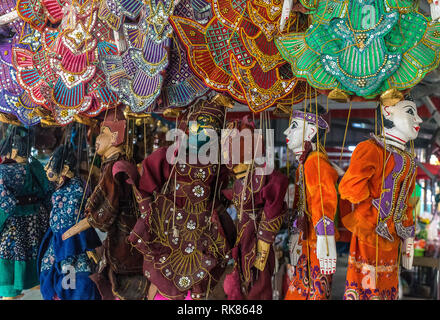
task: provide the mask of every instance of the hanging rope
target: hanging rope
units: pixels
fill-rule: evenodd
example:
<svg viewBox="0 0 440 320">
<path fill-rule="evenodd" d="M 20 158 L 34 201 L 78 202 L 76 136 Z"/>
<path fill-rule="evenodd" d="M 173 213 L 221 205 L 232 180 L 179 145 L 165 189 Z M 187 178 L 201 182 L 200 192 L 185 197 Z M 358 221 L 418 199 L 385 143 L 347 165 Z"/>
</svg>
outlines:
<svg viewBox="0 0 440 320">
<path fill-rule="evenodd" d="M 97 152 L 97 151 L 96 147 L 95 150 L 91 164 L 87 179 L 82 198 L 78 212 L 76 219 L 76 224 L 78 223 L 81 212 L 85 197 L 91 176 L 92 171 L 93 169 L 93 165 L 95 161 Z M 108 110 L 107 108 L 106 110 L 103 122 L 105 122 L 107 116 Z"/>
<path fill-rule="evenodd" d="M 340 155 L 339 161 L 339 165 L 341 166 L 342 158 L 344 150 L 346 138 L 347 133 L 348 129 L 348 126 L 350 118 L 351 111 L 352 105 L 352 101 L 350 100 L 349 106 L 349 110 L 346 123 L 344 135 L 343 142 Z"/>
</svg>

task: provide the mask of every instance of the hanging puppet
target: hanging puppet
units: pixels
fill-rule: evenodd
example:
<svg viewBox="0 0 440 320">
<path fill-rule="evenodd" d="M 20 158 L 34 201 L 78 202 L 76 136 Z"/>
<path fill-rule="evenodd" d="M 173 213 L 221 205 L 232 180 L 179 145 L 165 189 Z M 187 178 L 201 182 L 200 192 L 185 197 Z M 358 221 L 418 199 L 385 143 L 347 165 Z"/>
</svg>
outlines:
<svg viewBox="0 0 440 320">
<path fill-rule="evenodd" d="M 142 266 L 143 258 L 137 251 L 132 249 L 126 239 L 136 222 L 138 216 L 131 185 L 126 182 L 125 172 L 136 182 L 138 175 L 135 165 L 127 161 L 124 149 L 124 143 L 126 139 L 126 120 L 124 120 L 122 112 L 115 112 L 111 110 L 101 124 L 101 130 L 96 140 L 96 153 L 102 157 L 101 176 L 98 184 L 89 198 L 85 207 L 86 218 L 64 233 L 63 238 L 64 240 L 88 228 L 93 227 L 107 233 L 107 236 L 103 243 L 103 253 L 99 263 L 99 271 L 91 276 L 92 280 L 96 283 L 103 299 L 108 300 L 116 299 L 131 300 L 141 300 L 146 298 L 148 286 L 147 280 L 142 274 Z"/>
<path fill-rule="evenodd" d="M 226 276 L 224 286 L 225 292 L 230 300 L 255 299 L 272 300 L 272 277 L 275 266 L 275 257 L 272 245 L 281 226 L 287 210 L 284 200 L 288 184 L 287 177 L 276 171 L 266 175 L 263 171 L 263 166 L 258 166 L 262 172 L 258 172 L 257 165 L 253 160 L 252 151 L 246 153 L 244 144 L 255 146 L 257 150 L 262 147 L 261 138 L 258 142 L 259 148 L 253 140 L 254 123 L 249 122 L 246 117 L 242 120 L 228 123 L 227 129 L 233 130 L 229 138 L 229 144 L 222 144 L 222 148 L 227 147 L 229 151 L 229 167 L 234 175 L 235 179 L 230 197 L 238 213 L 237 237 L 235 245 L 232 251 L 232 257 L 235 261 L 233 273 Z M 237 151 L 233 149 L 235 144 L 240 146 L 240 161 L 236 164 L 232 160 Z M 251 136 L 250 141 L 245 137 L 243 142 L 239 145 L 241 134 Z"/>
<path fill-rule="evenodd" d="M 336 186 L 338 174 L 335 168 L 330 162 L 320 142 L 329 126 L 322 116 L 323 112 L 307 112 L 292 110 L 290 126 L 284 133 L 287 137 L 287 147 L 292 150 L 299 164 L 296 174 L 296 180 L 294 208 L 297 216 L 291 232 L 290 245 L 290 251 L 294 250 L 292 265 L 295 266 L 295 272 L 285 299 L 296 300 L 323 300 L 330 299 L 332 275 L 336 270 L 336 249 L 334 219 L 338 202 Z"/>
<path fill-rule="evenodd" d="M 48 180 L 54 183 L 56 189 L 52 195 L 52 210 L 50 216 L 50 227 L 45 236 L 40 247 L 39 256 L 40 291 L 45 300 L 95 300 L 101 298 L 95 285 L 89 276 L 94 270 L 95 266 L 86 253 L 101 245 L 99 238 L 94 229 L 88 229 L 64 241 L 60 238 L 64 232 L 74 225 L 79 218 L 83 219 L 84 211 L 79 212 L 84 193 L 83 183 L 75 174 L 77 162 L 73 145 L 69 144 L 57 147 L 45 168 Z M 70 275 L 74 278 L 74 283 L 67 283 L 64 279 Z"/>
<path fill-rule="evenodd" d="M 342 218 L 344 225 L 353 233 L 351 243 L 344 299 L 366 300 L 375 299 L 398 299 L 398 279 L 400 258 L 405 269 L 412 269 L 414 236 L 415 230 L 411 202 L 409 201 L 415 185 L 416 165 L 415 156 L 406 150 L 406 144 L 416 139 L 422 120 L 417 114 L 416 104 L 408 97 L 404 97 L 399 91 L 389 91 L 382 95 L 381 105 L 377 108 L 378 123 L 382 128 L 380 137 L 372 134 L 371 138 L 358 144 L 352 155 L 349 167 L 339 185 L 340 196 L 354 204 L 354 211 Z"/>
<path fill-rule="evenodd" d="M 180 122 L 180 128 L 189 135 L 189 145 L 179 150 L 178 162 L 172 164 L 173 159 L 167 159 L 167 153 L 175 155 L 170 148 L 174 146 L 159 148 L 143 161 L 143 172 L 139 184 L 137 198 L 142 215 L 128 239 L 133 246 L 144 256 L 144 275 L 152 282 L 152 289 L 149 293 L 149 298 L 158 300 L 169 299 L 206 299 L 224 271 L 229 258 L 229 252 L 234 240 L 230 232 L 234 230 L 233 224 L 219 196 L 222 189 L 226 187 L 228 182 L 228 175 L 225 167 L 211 161 L 201 164 L 200 153 L 209 145 L 211 156 L 218 160 L 217 154 L 212 150 L 218 150 L 218 135 L 224 124 L 225 109 L 231 102 L 225 97 L 218 94 L 213 98 L 198 102 L 186 111 L 186 118 Z M 189 152 L 189 159 L 181 157 L 181 150 Z"/>
<path fill-rule="evenodd" d="M 40 243 L 49 225 L 49 214 L 50 208 L 49 199 L 51 191 L 43 167 L 38 160 L 30 156 L 32 141 L 31 133 L 28 129 L 12 126 L 1 147 L 0 153 L 5 159 L 0 166 L 0 296 L 4 299 L 13 299 L 19 297 L 23 290 L 33 288 L 39 284 L 37 269 L 37 256 Z"/>
</svg>

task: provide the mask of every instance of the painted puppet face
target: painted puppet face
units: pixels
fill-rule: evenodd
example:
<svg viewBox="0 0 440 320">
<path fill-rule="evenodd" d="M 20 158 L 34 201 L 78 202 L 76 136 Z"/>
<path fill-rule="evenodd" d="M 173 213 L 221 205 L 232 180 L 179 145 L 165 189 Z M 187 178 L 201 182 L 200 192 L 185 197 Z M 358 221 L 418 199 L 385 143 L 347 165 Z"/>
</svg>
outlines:
<svg viewBox="0 0 440 320">
<path fill-rule="evenodd" d="M 391 134 L 395 135 L 406 142 L 417 138 L 422 120 L 418 115 L 416 105 L 413 101 L 404 100 L 399 102 L 395 105 L 390 107 L 385 106 L 383 112 L 384 110 L 384 117 L 389 120 L 393 122 L 394 126 L 391 130 L 389 130 Z"/>
<path fill-rule="evenodd" d="M 105 154 L 116 140 L 118 132 L 114 132 L 116 133 L 111 132 L 109 128 L 105 126 L 102 126 L 101 129 L 100 134 L 97 136 L 95 145 L 97 154 L 101 156 Z"/>
<path fill-rule="evenodd" d="M 316 134 L 316 127 L 313 125 L 301 119 L 294 118 L 291 122 L 289 127 L 283 132 L 286 137 L 287 147 L 294 152 L 298 154 L 303 151 L 303 141 L 311 141 Z"/>
<path fill-rule="evenodd" d="M 191 122 L 189 140 L 189 148 L 190 152 L 196 153 L 202 146 L 210 141 L 210 133 L 213 134 L 212 130 L 218 131 L 219 127 L 218 122 L 212 117 L 203 115 L 198 117 L 196 121 Z"/>
</svg>

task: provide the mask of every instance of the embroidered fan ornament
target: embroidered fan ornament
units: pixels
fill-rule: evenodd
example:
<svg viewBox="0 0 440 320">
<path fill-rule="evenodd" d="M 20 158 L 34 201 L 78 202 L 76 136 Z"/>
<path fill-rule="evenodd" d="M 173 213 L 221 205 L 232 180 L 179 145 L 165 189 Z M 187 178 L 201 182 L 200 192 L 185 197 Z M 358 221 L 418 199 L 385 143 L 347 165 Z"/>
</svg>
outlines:
<svg viewBox="0 0 440 320">
<path fill-rule="evenodd" d="M 225 1 L 211 0 L 211 5 L 213 16 L 207 24 L 201 24 L 194 20 L 172 15 L 170 20 L 176 33 L 185 46 L 190 65 L 195 74 L 209 87 L 217 91 L 227 92 L 236 100 L 248 105 L 252 111 L 259 112 L 273 105 L 280 99 L 289 97 L 291 103 L 296 103 L 304 99 L 304 87 L 297 87 L 297 81 L 280 55 L 272 39 L 275 33 L 269 26 L 274 20 L 273 26 L 277 25 L 280 15 L 269 15 L 271 11 L 267 5 L 260 1 Z"/>
<path fill-rule="evenodd" d="M 364 1 L 352 0 L 325 1 L 321 0 L 311 3 L 301 0 L 304 6 L 310 9 L 312 24 L 306 32 L 283 35 L 274 41 L 282 55 L 291 65 L 293 73 L 298 77 L 305 79 L 313 87 L 327 94 L 332 90 L 336 89 L 364 99 L 373 99 L 388 89 L 404 90 L 413 87 L 429 72 L 438 67 L 440 60 L 440 22 L 431 21 L 419 12 L 413 1 L 399 0 L 395 1 L 381 0 L 368 0 Z"/>
</svg>

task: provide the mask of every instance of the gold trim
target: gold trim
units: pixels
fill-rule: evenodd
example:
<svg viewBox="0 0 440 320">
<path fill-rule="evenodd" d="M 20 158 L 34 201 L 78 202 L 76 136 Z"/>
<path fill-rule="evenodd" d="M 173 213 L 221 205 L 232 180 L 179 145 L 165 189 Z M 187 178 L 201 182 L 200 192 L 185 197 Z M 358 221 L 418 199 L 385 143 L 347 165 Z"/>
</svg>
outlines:
<svg viewBox="0 0 440 320">
<path fill-rule="evenodd" d="M 393 106 L 400 101 L 402 101 L 404 98 L 403 94 L 399 90 L 392 88 L 394 89 L 389 89 L 382 93 L 380 97 L 380 101 L 381 105 L 386 106 Z"/>
<path fill-rule="evenodd" d="M 3 114 L 5 113 L 0 113 L 0 122 L 1 122 L 18 126 L 20 126 L 22 125 L 20 121 L 14 117 L 10 116 L 12 115 Z"/>
</svg>

